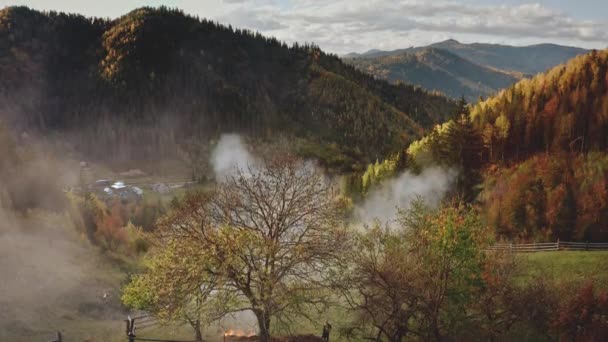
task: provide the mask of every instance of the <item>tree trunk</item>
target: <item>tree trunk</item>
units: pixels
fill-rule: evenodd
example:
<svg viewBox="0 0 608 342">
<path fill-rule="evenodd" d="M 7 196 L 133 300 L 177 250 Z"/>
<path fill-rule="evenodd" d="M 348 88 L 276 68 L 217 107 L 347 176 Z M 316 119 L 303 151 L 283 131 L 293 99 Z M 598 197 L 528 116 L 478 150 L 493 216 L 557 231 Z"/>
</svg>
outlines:
<svg viewBox="0 0 608 342">
<path fill-rule="evenodd" d="M 440 342 L 443 341 L 443 336 L 442 336 L 440 331 L 438 327 L 436 322 L 434 322 L 433 327 L 433 333 L 434 339 L 436 342 Z"/>
<path fill-rule="evenodd" d="M 267 314 L 265 310 L 255 310 L 254 313 L 256 316 L 258 322 L 258 326 L 259 330 L 258 337 L 260 342 L 270 342 L 270 318 Z"/>
<path fill-rule="evenodd" d="M 195 332 L 195 341 L 203 341 L 203 337 L 202 336 L 200 320 L 196 320 L 194 328 Z"/>
<path fill-rule="evenodd" d="M 441 342 L 443 341 L 443 337 L 441 334 L 439 326 L 439 310 L 438 309 L 434 310 L 433 315 L 431 322 L 431 329 L 434 339 L 435 342 Z"/>
</svg>

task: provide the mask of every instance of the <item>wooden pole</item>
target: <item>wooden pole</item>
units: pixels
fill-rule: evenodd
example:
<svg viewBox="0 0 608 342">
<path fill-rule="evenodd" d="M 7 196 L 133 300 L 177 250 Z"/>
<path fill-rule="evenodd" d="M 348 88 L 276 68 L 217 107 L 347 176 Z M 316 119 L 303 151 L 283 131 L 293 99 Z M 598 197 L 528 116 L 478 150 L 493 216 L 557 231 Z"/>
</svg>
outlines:
<svg viewBox="0 0 608 342">
<path fill-rule="evenodd" d="M 56 337 L 55 339 L 50 341 L 51 342 L 62 342 L 62 335 L 58 330 L 56 333 Z"/>
</svg>

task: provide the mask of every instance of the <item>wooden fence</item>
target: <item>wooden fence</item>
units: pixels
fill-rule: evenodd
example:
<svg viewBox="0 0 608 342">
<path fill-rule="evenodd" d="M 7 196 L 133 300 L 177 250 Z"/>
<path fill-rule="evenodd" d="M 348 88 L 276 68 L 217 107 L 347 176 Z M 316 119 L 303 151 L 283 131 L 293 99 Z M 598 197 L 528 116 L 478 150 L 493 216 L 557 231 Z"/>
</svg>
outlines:
<svg viewBox="0 0 608 342">
<path fill-rule="evenodd" d="M 557 242 L 541 243 L 530 243 L 522 244 L 502 243 L 496 244 L 488 248 L 488 250 L 505 250 L 513 252 L 534 252 L 557 251 L 565 250 L 576 251 L 595 251 L 608 250 L 608 243 L 598 243 L 576 242 L 565 242 L 557 240 Z"/>
</svg>

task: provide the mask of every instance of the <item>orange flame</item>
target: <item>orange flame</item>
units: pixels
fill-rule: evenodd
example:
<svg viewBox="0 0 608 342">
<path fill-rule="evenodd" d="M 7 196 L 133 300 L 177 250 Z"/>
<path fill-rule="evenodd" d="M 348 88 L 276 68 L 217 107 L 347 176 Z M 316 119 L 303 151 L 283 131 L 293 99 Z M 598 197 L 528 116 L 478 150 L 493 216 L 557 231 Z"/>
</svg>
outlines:
<svg viewBox="0 0 608 342">
<path fill-rule="evenodd" d="M 238 329 L 229 329 L 224 332 L 224 336 L 246 337 L 250 337 L 255 336 L 255 332 L 251 330 L 247 331 L 242 330 Z"/>
</svg>

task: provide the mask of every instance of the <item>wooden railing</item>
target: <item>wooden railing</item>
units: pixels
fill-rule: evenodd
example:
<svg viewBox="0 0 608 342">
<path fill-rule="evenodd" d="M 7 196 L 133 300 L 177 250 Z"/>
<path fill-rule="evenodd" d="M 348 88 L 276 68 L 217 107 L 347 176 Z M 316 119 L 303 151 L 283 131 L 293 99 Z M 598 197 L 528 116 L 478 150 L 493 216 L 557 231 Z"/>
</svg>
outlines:
<svg viewBox="0 0 608 342">
<path fill-rule="evenodd" d="M 580 251 L 595 251 L 608 250 L 608 243 L 598 243 L 576 242 L 566 242 L 557 240 L 557 242 L 541 243 L 511 244 L 513 243 L 498 243 L 488 248 L 488 250 L 503 250 L 514 252 L 534 252 L 557 251 L 563 250 Z"/>
</svg>

